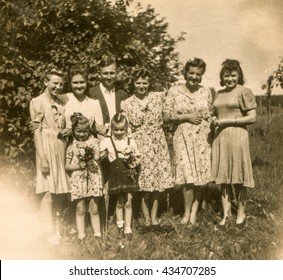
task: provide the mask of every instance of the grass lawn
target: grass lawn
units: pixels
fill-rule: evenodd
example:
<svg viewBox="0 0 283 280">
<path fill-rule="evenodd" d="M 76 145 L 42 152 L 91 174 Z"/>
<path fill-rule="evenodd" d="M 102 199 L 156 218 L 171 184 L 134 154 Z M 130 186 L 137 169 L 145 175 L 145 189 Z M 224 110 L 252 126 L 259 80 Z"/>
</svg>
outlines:
<svg viewBox="0 0 283 280">
<path fill-rule="evenodd" d="M 60 228 L 63 234 L 62 244 L 56 248 L 48 249 L 47 255 L 38 258 L 67 259 L 150 260 L 211 260 L 264 260 L 283 259 L 282 213 L 283 186 L 283 147 L 282 143 L 283 131 L 282 113 L 278 113 L 272 116 L 271 124 L 267 127 L 265 115 L 259 115 L 257 123 L 250 127 L 250 144 L 256 188 L 249 191 L 249 197 L 247 205 L 247 226 L 241 230 L 235 227 L 235 214 L 232 220 L 224 230 L 216 228 L 217 218 L 221 215 L 220 188 L 211 186 L 203 190 L 208 202 L 199 211 L 197 225 L 189 229 L 179 224 L 182 211 L 182 197 L 180 191 L 176 191 L 164 196 L 160 205 L 160 215 L 161 230 L 146 230 L 143 226 L 143 222 L 137 207 L 135 211 L 135 218 L 133 222 L 133 241 L 126 241 L 119 237 L 114 221 L 110 220 L 107 232 L 100 243 L 92 236 L 92 229 L 88 225 L 86 241 L 82 244 L 78 242 L 74 231 L 75 225 L 62 221 Z M 25 193 L 25 199 L 36 201 L 32 193 Z M 39 211 L 37 204 L 32 211 Z M 46 248 L 46 244 L 34 242 Z"/>
<path fill-rule="evenodd" d="M 147 231 L 142 227 L 142 220 L 139 216 L 133 221 L 134 238 L 130 243 L 119 238 L 114 221 L 110 221 L 107 233 L 99 244 L 92 236 L 90 227 L 86 241 L 82 246 L 76 240 L 76 235 L 71 235 L 68 227 L 65 227 L 65 241 L 60 248 L 56 249 L 57 257 L 61 259 L 71 258 L 80 259 L 128 259 L 132 260 L 143 259 L 169 259 L 180 260 L 185 259 L 206 260 L 210 259 L 221 260 L 249 259 L 258 260 L 278 259 L 279 250 L 282 242 L 280 227 L 282 223 L 283 173 L 283 147 L 282 143 L 283 135 L 283 129 L 282 114 L 275 114 L 268 128 L 265 115 L 259 115 L 257 123 L 250 127 L 250 143 L 256 187 L 249 191 L 249 199 L 247 205 L 247 226 L 240 230 L 235 227 L 235 215 L 231 222 L 225 230 L 219 230 L 216 226 L 217 216 L 221 216 L 220 194 L 218 187 L 207 187 L 204 191 L 207 198 L 206 206 L 201 209 L 199 213 L 197 226 L 189 229 L 179 224 L 182 210 L 182 197 L 179 191 L 164 197 L 160 208 L 160 221 L 164 228 L 160 231 L 153 230 Z M 169 197 L 173 200 L 173 210 L 168 203 Z"/>
</svg>

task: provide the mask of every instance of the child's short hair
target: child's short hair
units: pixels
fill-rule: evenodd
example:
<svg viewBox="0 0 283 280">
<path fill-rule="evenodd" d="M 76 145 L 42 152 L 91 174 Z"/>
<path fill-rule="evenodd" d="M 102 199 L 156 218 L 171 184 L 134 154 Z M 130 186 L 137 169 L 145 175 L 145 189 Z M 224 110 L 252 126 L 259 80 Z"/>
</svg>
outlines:
<svg viewBox="0 0 283 280">
<path fill-rule="evenodd" d="M 90 124 L 88 119 L 85 117 L 80 113 L 76 112 L 70 118 L 70 119 L 72 126 L 72 131 L 73 131 L 78 128 L 82 129 L 87 128 L 90 130 L 91 130 Z"/>
<path fill-rule="evenodd" d="M 122 123 L 126 126 L 127 129 L 128 123 L 127 119 L 123 114 L 119 113 L 117 114 L 115 114 L 112 119 L 111 122 L 111 127 L 115 126 Z"/>
</svg>

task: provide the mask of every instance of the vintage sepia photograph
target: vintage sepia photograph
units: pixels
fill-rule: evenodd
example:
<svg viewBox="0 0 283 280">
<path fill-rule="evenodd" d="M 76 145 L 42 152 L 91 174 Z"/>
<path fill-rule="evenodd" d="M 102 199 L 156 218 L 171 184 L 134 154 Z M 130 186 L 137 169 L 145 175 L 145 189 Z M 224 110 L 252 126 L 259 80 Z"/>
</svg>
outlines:
<svg viewBox="0 0 283 280">
<path fill-rule="evenodd" d="M 279 0 L 91 0 L 0 0 L 0 11 L 0 256 L 1 260 L 187 260 L 283 260 L 283 63 L 283 2 Z M 169 270 L 161 273 L 172 275 Z"/>
</svg>

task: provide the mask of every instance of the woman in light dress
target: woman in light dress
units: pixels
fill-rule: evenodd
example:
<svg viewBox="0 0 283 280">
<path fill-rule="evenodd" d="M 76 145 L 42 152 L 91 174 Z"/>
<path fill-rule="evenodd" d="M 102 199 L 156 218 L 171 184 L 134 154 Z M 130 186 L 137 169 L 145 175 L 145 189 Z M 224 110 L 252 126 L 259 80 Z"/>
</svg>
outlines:
<svg viewBox="0 0 283 280">
<path fill-rule="evenodd" d="M 256 103 L 255 98 L 251 90 L 243 86 L 244 82 L 244 78 L 240 63 L 236 60 L 227 59 L 223 62 L 220 74 L 220 85 L 226 87 L 218 92 L 213 105 L 216 117 L 215 123 L 216 131 L 212 147 L 212 179 L 217 185 L 221 185 L 222 194 L 223 218 L 218 225 L 224 227 L 227 220 L 231 215 L 232 187 L 234 187 L 237 201 L 237 212 L 236 227 L 243 227 L 246 222 L 246 216 L 245 212 L 247 196 L 247 190 L 254 187 L 253 174 L 249 146 L 249 138 L 247 126 L 256 121 Z"/>
<path fill-rule="evenodd" d="M 95 132 L 98 125 L 103 125 L 103 118 L 101 109 L 99 101 L 92 99 L 87 96 L 88 86 L 88 73 L 84 68 L 80 67 L 72 67 L 69 72 L 69 81 L 71 92 L 67 93 L 68 101 L 66 105 L 65 114 L 67 125 L 66 123 L 67 128 L 71 128 L 71 124 L 70 117 L 75 113 L 80 113 L 89 120 L 90 126 Z"/>
<path fill-rule="evenodd" d="M 31 129 L 34 134 L 34 139 L 36 150 L 36 193 L 41 195 L 41 207 L 42 219 L 48 243 L 53 246 L 58 245 L 61 240 L 61 236 L 54 224 L 54 213 L 60 216 L 62 209 L 62 201 L 60 200 L 61 194 L 65 194 L 69 192 L 69 187 L 65 169 L 65 157 L 66 143 L 57 137 L 58 133 L 62 131 L 65 127 L 64 107 L 67 101 L 66 95 L 60 95 L 63 88 L 63 74 L 56 69 L 52 69 L 46 73 L 44 84 L 46 88 L 42 94 L 32 99 L 30 103 Z"/>
</svg>

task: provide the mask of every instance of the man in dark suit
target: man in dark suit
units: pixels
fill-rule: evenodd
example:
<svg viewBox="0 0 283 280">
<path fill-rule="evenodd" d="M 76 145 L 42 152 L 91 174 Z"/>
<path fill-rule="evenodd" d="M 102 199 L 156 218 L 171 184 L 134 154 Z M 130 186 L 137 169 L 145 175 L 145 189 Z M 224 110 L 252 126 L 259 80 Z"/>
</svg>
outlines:
<svg viewBox="0 0 283 280">
<path fill-rule="evenodd" d="M 121 101 L 127 98 L 128 96 L 126 92 L 122 90 L 115 89 L 115 85 L 117 74 L 117 67 L 115 59 L 113 56 L 103 56 L 100 66 L 100 84 L 94 87 L 89 89 L 89 96 L 94 99 L 99 100 L 103 116 L 104 129 L 107 130 L 112 118 L 115 114 L 120 112 Z"/>
<path fill-rule="evenodd" d="M 102 57 L 99 74 L 100 74 L 100 84 L 94 87 L 89 89 L 89 97 L 90 97 L 99 101 L 102 112 L 103 118 L 103 126 L 99 125 L 96 125 L 97 132 L 102 136 L 107 137 L 107 133 L 109 129 L 111 120 L 115 114 L 120 112 L 121 101 L 127 98 L 128 96 L 126 92 L 122 90 L 115 89 L 115 84 L 117 76 L 117 66 L 115 58 L 109 55 Z M 115 203 L 112 199 L 108 199 L 107 191 L 103 201 L 101 201 L 100 206 L 100 213 L 102 224 L 102 228 L 104 228 L 108 213 L 112 216 L 115 208 Z M 109 164 L 108 158 L 104 158 L 101 162 L 103 174 L 106 190 L 109 188 L 107 182 L 110 162 Z"/>
</svg>

